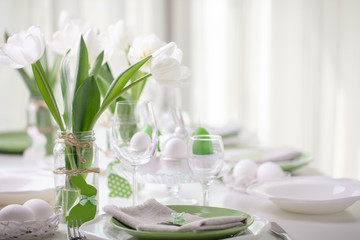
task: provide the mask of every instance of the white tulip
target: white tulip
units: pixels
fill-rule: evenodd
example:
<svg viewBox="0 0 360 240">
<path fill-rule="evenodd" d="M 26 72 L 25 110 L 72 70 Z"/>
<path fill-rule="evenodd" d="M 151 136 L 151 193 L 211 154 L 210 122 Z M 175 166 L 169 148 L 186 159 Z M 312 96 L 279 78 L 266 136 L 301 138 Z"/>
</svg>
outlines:
<svg viewBox="0 0 360 240">
<path fill-rule="evenodd" d="M 190 76 L 190 72 L 188 68 L 181 65 L 182 55 L 182 51 L 177 47 L 175 43 L 171 42 L 154 52 L 153 57 L 150 62 L 150 68 L 153 78 L 159 83 L 167 86 L 178 87 L 182 86 L 186 82 L 185 80 Z"/>
<path fill-rule="evenodd" d="M 30 65 L 34 63 L 41 58 L 44 53 L 45 49 L 45 44 L 43 35 L 38 27 L 31 26 L 26 32 L 22 32 L 9 37 L 7 42 L 1 48 L 1 50 L 4 55 L 0 55 L 0 64 L 2 64 L 12 68 L 22 68 Z"/>
<path fill-rule="evenodd" d="M 78 44 L 81 34 L 81 32 L 78 26 L 69 24 L 62 30 L 56 31 L 52 36 L 52 40 L 47 43 L 48 46 L 55 52 L 61 55 L 65 55 L 66 54 L 68 50 L 76 48 L 77 43 Z"/>
<path fill-rule="evenodd" d="M 129 48 L 135 37 L 135 30 L 126 25 L 124 21 L 123 20 L 119 20 L 119 21 L 112 25 L 108 26 L 108 31 L 112 46 L 115 52 L 120 53 L 125 53 Z"/>
<path fill-rule="evenodd" d="M 152 54 L 158 49 L 166 45 L 166 43 L 160 40 L 156 35 L 152 34 L 142 38 L 135 38 L 129 50 L 128 57 L 129 60 L 131 64 L 133 64 L 139 61 Z M 148 61 L 147 63 L 142 66 L 141 70 L 145 72 L 150 72 L 149 65 Z"/>
<path fill-rule="evenodd" d="M 112 49 L 109 43 L 109 39 L 104 35 L 100 34 L 96 34 L 93 30 L 89 30 L 84 36 L 84 40 L 87 47 L 89 60 L 90 65 L 94 65 L 93 64 L 102 51 L 104 51 L 104 56 L 103 63 L 105 63 L 111 57 L 112 53 Z"/>
<path fill-rule="evenodd" d="M 60 30 L 61 30 L 65 29 L 68 25 L 72 25 L 77 27 L 79 30 L 81 34 L 83 34 L 87 32 L 88 30 L 92 28 L 91 23 L 83 19 L 78 18 L 76 19 L 71 19 L 70 16 L 69 12 L 65 10 L 62 10 L 60 14 L 58 23 L 59 29 Z"/>
<path fill-rule="evenodd" d="M 76 49 L 81 35 L 84 34 L 91 29 L 91 24 L 85 20 L 79 19 L 74 19 L 70 20 L 69 15 L 67 11 L 63 11 L 60 15 L 59 22 L 59 30 L 55 32 L 52 36 L 52 40 L 48 41 L 47 45 L 55 52 L 61 55 L 65 55 L 69 49 Z M 74 55 L 77 52 L 72 51 Z"/>
</svg>

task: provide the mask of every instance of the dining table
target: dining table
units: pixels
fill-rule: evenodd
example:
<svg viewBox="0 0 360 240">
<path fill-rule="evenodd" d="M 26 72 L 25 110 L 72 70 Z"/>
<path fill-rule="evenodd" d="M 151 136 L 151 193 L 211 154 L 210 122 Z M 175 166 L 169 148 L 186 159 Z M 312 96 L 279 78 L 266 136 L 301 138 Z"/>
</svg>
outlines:
<svg viewBox="0 0 360 240">
<path fill-rule="evenodd" d="M 360 201 L 355 202 L 354 204 L 343 211 L 331 214 L 305 214 L 293 213 L 282 210 L 269 200 L 241 192 L 237 192 L 229 188 L 220 180 L 216 180 L 211 186 L 210 191 L 210 206 L 239 210 L 254 216 L 258 216 L 266 219 L 270 222 L 277 222 L 294 240 L 317 240 L 321 239 L 332 240 L 344 239 L 349 240 L 356 240 L 360 239 Z M 111 197 L 109 197 L 109 190 L 107 186 L 107 179 L 106 172 L 103 168 L 99 175 L 99 210 L 98 215 L 104 214 L 102 207 L 108 204 L 123 205 L 130 204 L 130 200 Z M 31 172 L 31 168 L 28 164 L 24 164 L 22 155 L 10 154 L 0 154 L 0 159 L 1 171 L 22 171 Z M 139 200 L 143 201 L 150 198 L 161 199 L 167 196 L 167 186 L 162 184 L 143 184 L 139 196 Z M 179 194 L 182 198 L 195 199 L 200 205 L 202 197 L 200 183 L 181 184 Z M 315 176 L 323 174 L 315 169 L 310 163 L 309 165 L 296 169 L 290 174 L 293 176 Z M 66 224 L 60 223 L 56 234 L 42 239 L 66 239 Z M 262 234 L 259 239 L 267 240 L 276 239 L 282 239 L 268 231 Z M 232 239 L 241 239 L 241 236 Z M 135 239 L 130 237 L 123 239 Z"/>
</svg>

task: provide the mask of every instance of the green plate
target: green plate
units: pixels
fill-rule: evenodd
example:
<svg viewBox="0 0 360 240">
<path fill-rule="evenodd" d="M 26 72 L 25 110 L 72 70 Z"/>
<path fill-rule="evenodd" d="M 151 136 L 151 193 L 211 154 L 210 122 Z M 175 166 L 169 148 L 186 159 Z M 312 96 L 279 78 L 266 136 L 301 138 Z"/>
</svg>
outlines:
<svg viewBox="0 0 360 240">
<path fill-rule="evenodd" d="M 306 154 L 301 154 L 301 155 L 291 160 L 279 162 L 277 162 L 281 168 L 285 171 L 292 171 L 296 169 L 304 166 L 310 163 L 313 159 L 312 157 Z"/>
<path fill-rule="evenodd" d="M 150 239 L 154 240 L 165 239 L 178 239 L 190 239 L 194 240 L 199 239 L 216 239 L 225 238 L 235 234 L 249 227 L 254 221 L 253 217 L 246 213 L 239 211 L 231 209 L 212 207 L 199 206 L 183 205 L 169 205 L 168 207 L 178 212 L 184 212 L 200 216 L 206 218 L 224 216 L 244 216 L 248 218 L 246 225 L 239 227 L 223 230 L 194 233 L 168 232 L 156 232 L 138 231 L 131 228 L 123 224 L 116 219 L 115 218 L 111 218 L 110 222 L 117 228 L 126 232 L 131 235 L 140 239 Z"/>
<path fill-rule="evenodd" d="M 26 132 L 27 131 L 15 131 L 13 132 L 6 132 L 0 133 L 0 152 L 4 153 L 21 154 L 31 145 L 31 140 L 28 136 Z"/>
<path fill-rule="evenodd" d="M 227 150 L 232 153 L 227 156 L 225 160 L 230 163 L 234 166 L 238 161 L 245 159 L 254 159 L 256 162 L 260 155 L 260 149 L 251 149 L 253 148 L 246 149 L 242 149 L 241 153 L 236 152 L 237 148 L 228 148 Z M 307 154 L 302 153 L 302 154 L 295 158 L 290 160 L 284 161 L 276 161 L 277 164 L 285 171 L 292 171 L 296 169 L 304 166 L 308 164 L 313 161 L 313 157 Z M 235 150 L 234 154 L 232 151 L 234 151 Z M 261 163 L 263 162 L 258 162 Z"/>
</svg>

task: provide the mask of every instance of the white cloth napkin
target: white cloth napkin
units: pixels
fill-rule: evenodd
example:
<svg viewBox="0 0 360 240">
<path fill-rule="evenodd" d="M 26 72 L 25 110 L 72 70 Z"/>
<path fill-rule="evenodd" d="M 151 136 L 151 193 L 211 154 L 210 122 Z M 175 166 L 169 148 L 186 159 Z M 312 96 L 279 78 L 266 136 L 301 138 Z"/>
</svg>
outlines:
<svg viewBox="0 0 360 240">
<path fill-rule="evenodd" d="M 228 122 L 228 123 L 221 127 L 206 127 L 210 134 L 220 135 L 224 138 L 238 135 L 242 130 L 242 129 L 241 125 L 235 122 Z"/>
<path fill-rule="evenodd" d="M 173 220 L 171 214 L 175 212 L 175 211 L 161 204 L 154 199 L 150 199 L 140 205 L 131 207 L 119 207 L 112 205 L 104 206 L 103 210 L 124 224 L 139 231 L 164 232 L 194 232 L 192 233 L 207 231 L 213 231 L 220 230 L 242 226 L 246 224 L 247 218 L 242 216 L 229 216 L 208 218 L 204 218 L 186 213 L 184 215 L 184 219 L 187 223 L 181 226 L 167 224 L 167 222 Z"/>
<path fill-rule="evenodd" d="M 258 161 L 261 162 L 270 162 L 268 161 L 274 162 L 278 162 L 283 161 L 292 160 L 302 154 L 301 153 L 301 152 L 296 149 L 289 147 L 278 147 L 274 148 L 266 149 L 261 152 L 261 156 Z"/>
</svg>

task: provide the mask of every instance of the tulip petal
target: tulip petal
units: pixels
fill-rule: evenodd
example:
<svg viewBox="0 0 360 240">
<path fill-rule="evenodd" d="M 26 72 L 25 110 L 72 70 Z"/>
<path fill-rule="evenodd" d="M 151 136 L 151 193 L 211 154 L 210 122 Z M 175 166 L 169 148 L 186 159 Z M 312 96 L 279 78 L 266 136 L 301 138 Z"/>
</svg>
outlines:
<svg viewBox="0 0 360 240">
<path fill-rule="evenodd" d="M 168 56 L 171 56 L 174 52 L 177 47 L 175 43 L 173 42 L 171 42 L 169 43 L 155 51 L 153 54 L 153 58 L 155 58 L 160 55 L 164 54 Z"/>
<path fill-rule="evenodd" d="M 24 48 L 22 50 L 23 55 L 27 62 L 32 63 L 36 62 L 42 55 L 39 42 L 37 40 L 33 35 L 29 35 L 25 40 L 24 44 Z"/>
<path fill-rule="evenodd" d="M 5 66 L 8 67 L 16 69 L 22 68 L 25 66 L 23 66 L 19 64 L 18 64 L 12 60 L 7 56 L 0 56 L 0 64 Z"/>
<path fill-rule="evenodd" d="M 2 47 L 2 51 L 15 63 L 24 67 L 29 65 L 37 61 L 43 54 L 45 49 L 44 45 L 44 41 L 39 27 L 30 27 L 26 33 L 22 32 L 14 35 L 9 38 L 6 44 Z"/>
<path fill-rule="evenodd" d="M 135 35 L 135 31 L 131 28 L 127 26 L 123 20 L 118 20 L 115 24 L 111 25 L 108 27 L 108 31 L 112 47 L 116 52 L 121 53 L 126 53 L 124 52 L 128 50 L 128 48 L 131 44 L 131 43 L 134 39 Z"/>
<path fill-rule="evenodd" d="M 97 57 L 102 51 L 102 42 L 99 36 L 91 29 L 85 34 L 84 39 L 85 42 L 88 50 L 89 58 L 90 65 L 92 65 Z"/>
<path fill-rule="evenodd" d="M 25 66 L 30 65 L 25 59 L 23 55 L 20 47 L 15 45 L 9 44 L 5 44 L 2 48 L 2 49 L 5 54 L 6 55 L 17 64 Z"/>
<path fill-rule="evenodd" d="M 135 38 L 130 49 L 129 50 L 128 54 L 128 58 L 131 64 L 133 64 L 138 61 L 148 56 L 153 54 L 157 50 L 162 47 L 166 45 L 166 43 L 160 40 L 154 33 L 143 38 Z M 146 64 L 142 66 L 141 71 L 145 72 L 149 72 L 150 71 L 149 67 L 149 63 L 146 63 Z"/>
<path fill-rule="evenodd" d="M 179 63 L 181 63 L 183 55 L 182 51 L 178 48 L 176 48 L 172 55 L 171 56 L 171 57 L 176 59 Z"/>
</svg>

